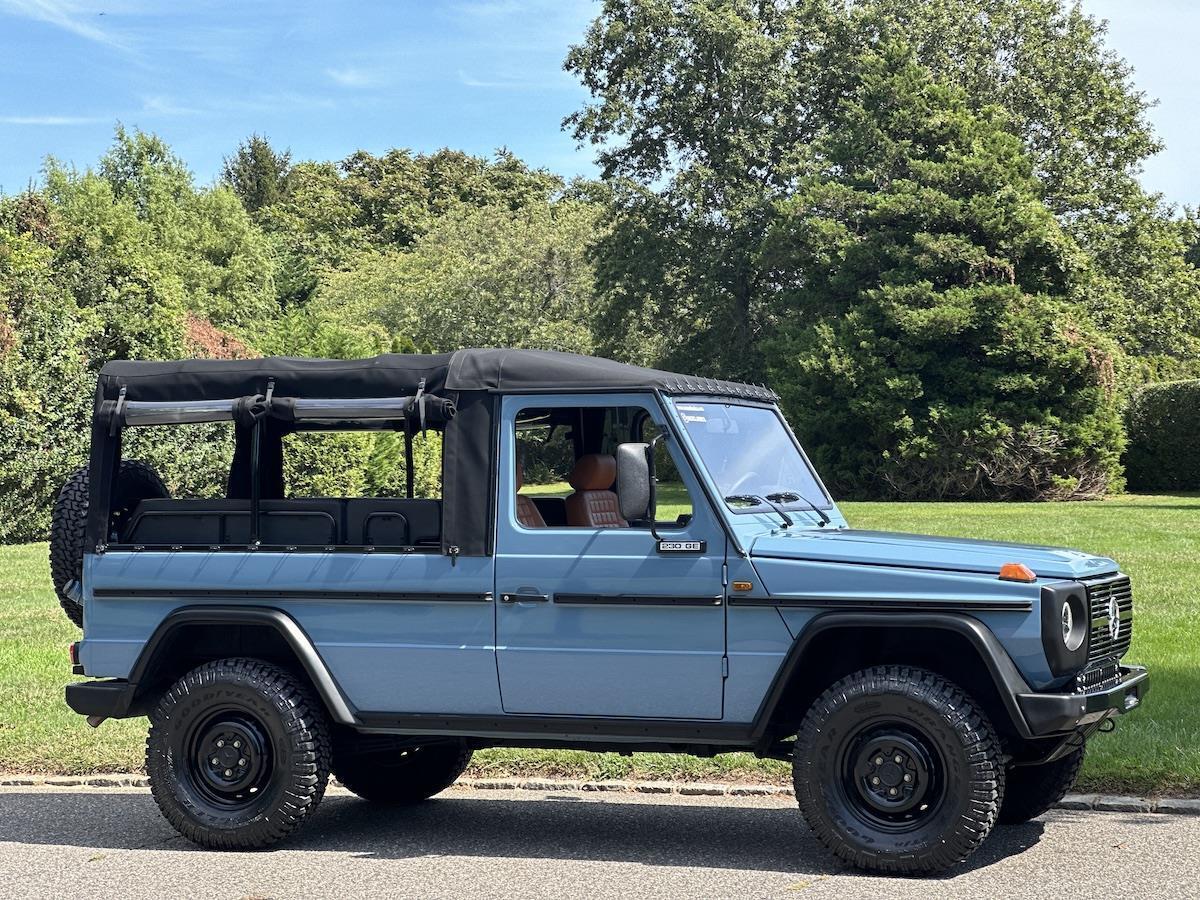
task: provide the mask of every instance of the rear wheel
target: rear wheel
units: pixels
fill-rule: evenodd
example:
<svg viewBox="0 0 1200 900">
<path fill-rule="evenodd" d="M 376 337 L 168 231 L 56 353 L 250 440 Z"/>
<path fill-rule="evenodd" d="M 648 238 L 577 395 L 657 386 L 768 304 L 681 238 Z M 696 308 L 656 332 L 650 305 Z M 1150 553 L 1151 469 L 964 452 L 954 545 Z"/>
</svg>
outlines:
<svg viewBox="0 0 1200 900">
<path fill-rule="evenodd" d="M 371 802 L 392 805 L 406 805 L 421 802 L 448 788 L 459 778 L 470 762 L 472 751 L 462 740 L 382 735 L 369 735 L 347 732 L 336 739 L 334 744 L 333 773 L 340 783 L 355 794 Z"/>
<path fill-rule="evenodd" d="M 163 695 L 150 717 L 146 764 L 153 795 L 164 816 L 179 833 L 200 846 L 213 849 L 259 849 L 292 834 L 312 813 L 324 795 L 329 771 L 330 748 L 325 713 L 306 685 L 281 668 L 253 659 L 226 659 L 207 663 L 186 674 Z"/>
<path fill-rule="evenodd" d="M 837 856 L 858 867 L 875 871 L 912 874 L 938 872 L 963 861 L 984 841 L 995 823 L 1003 792 L 1003 771 L 998 740 L 988 719 L 958 687 L 930 671 L 902 666 L 871 667 L 838 681 L 815 702 L 806 715 L 797 737 L 793 765 L 795 792 L 803 814 L 818 838 Z"/>
<path fill-rule="evenodd" d="M 1014 767 L 1007 772 L 1004 801 L 999 814 L 999 821 L 1006 824 L 1017 824 L 1028 821 L 1045 813 L 1059 802 L 1075 783 L 1084 760 L 1085 746 L 1081 745 L 1073 752 L 1053 762 L 1032 766 Z"/>
</svg>

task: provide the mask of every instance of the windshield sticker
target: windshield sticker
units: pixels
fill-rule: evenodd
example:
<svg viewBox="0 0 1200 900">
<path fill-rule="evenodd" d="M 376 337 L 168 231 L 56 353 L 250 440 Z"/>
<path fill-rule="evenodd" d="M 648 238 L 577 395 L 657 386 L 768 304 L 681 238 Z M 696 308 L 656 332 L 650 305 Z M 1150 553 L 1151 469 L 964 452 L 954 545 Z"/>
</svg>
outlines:
<svg viewBox="0 0 1200 900">
<path fill-rule="evenodd" d="M 677 409 L 681 411 L 694 412 L 704 412 L 706 408 L 702 405 L 688 404 L 677 404 Z"/>
<path fill-rule="evenodd" d="M 707 420 L 704 416 L 683 414 L 682 418 L 685 423 L 706 423 Z"/>
</svg>

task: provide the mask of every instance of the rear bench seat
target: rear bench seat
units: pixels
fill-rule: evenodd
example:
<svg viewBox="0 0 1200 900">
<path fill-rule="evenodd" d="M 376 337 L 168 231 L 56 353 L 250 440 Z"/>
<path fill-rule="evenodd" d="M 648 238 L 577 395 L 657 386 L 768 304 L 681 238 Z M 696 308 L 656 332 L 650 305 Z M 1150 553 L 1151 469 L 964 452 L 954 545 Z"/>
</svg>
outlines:
<svg viewBox="0 0 1200 900">
<path fill-rule="evenodd" d="M 441 502 L 436 500 L 315 498 L 311 499 L 261 500 L 260 540 L 264 545 L 435 546 L 440 545 Z M 221 499 L 201 500 L 155 499 L 141 501 L 130 514 L 121 542 L 142 545 L 246 545 L 250 538 L 250 501 Z"/>
</svg>

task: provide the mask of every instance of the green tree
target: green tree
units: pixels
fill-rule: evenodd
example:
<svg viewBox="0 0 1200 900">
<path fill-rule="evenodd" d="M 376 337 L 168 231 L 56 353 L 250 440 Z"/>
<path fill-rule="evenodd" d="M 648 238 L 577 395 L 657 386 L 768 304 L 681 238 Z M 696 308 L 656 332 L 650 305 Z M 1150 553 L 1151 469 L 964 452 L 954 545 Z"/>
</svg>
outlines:
<svg viewBox="0 0 1200 900">
<path fill-rule="evenodd" d="M 372 252 L 361 256 L 347 272 L 331 272 L 323 281 L 313 307 L 346 324 L 379 326 L 386 333 L 443 351 L 472 346 L 540 347 L 585 352 L 592 350 L 593 272 L 587 250 L 597 234 L 598 206 L 583 201 L 563 200 L 553 203 L 531 202 L 515 210 L 504 204 L 478 207 L 460 203 L 444 215 L 405 252 Z"/>
<path fill-rule="evenodd" d="M 278 152 L 271 145 L 267 137 L 255 133 L 239 145 L 232 155 L 223 159 L 222 180 L 230 187 L 250 213 L 254 214 L 281 201 L 287 192 L 288 177 L 291 167 L 291 154 L 289 150 Z"/>
<path fill-rule="evenodd" d="M 1099 335 L 1074 297 L 1090 263 L 1043 203 L 1031 162 L 997 106 L 973 113 L 960 89 L 943 86 L 905 51 L 893 46 L 855 59 L 861 85 L 840 104 L 832 130 L 812 148 L 808 175 L 781 209 L 761 259 L 782 291 L 781 323 L 765 347 L 772 378 L 805 440 L 814 445 L 823 473 L 839 491 L 859 496 L 1008 499 L 1098 496 L 1119 485 L 1123 439 L 1113 376 L 1115 347 Z"/>
<path fill-rule="evenodd" d="M 1148 101 L 1131 83 L 1129 65 L 1105 47 L 1103 26 L 1064 0 L 803 0 L 785 4 L 761 0 L 606 0 L 582 43 L 571 49 L 565 64 L 592 94 L 592 100 L 566 121 L 579 141 L 595 144 L 605 177 L 614 183 L 617 221 L 599 250 L 598 280 L 607 328 L 600 333 L 601 348 L 617 353 L 640 347 L 637 361 L 698 364 L 710 373 L 755 378 L 764 370 L 758 342 L 774 327 L 776 284 L 755 264 L 777 203 L 790 195 L 803 174 L 804 147 L 837 126 L 838 99 L 857 82 L 852 61 L 883 39 L 904 41 L 938 78 L 961 87 L 974 112 L 998 103 L 1008 111 L 1003 126 L 1020 139 L 1032 163 L 1041 198 L 1094 262 L 1091 287 L 1080 299 L 1132 353 L 1185 359 L 1195 356 L 1200 328 L 1200 286 L 1181 260 L 1183 248 L 1169 210 L 1137 185 L 1139 166 L 1160 147 L 1146 116 Z"/>
</svg>

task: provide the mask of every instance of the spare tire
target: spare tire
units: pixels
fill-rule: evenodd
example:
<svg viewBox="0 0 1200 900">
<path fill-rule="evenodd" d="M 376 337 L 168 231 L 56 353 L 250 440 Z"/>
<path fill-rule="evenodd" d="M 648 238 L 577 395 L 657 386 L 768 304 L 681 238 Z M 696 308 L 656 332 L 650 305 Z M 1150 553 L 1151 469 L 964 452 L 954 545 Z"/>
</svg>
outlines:
<svg viewBox="0 0 1200 900">
<path fill-rule="evenodd" d="M 79 593 L 68 590 L 72 582 L 81 582 L 89 502 L 89 466 L 82 466 L 70 476 L 60 491 L 53 508 L 50 541 L 50 566 L 53 585 L 63 610 L 73 623 L 82 628 L 83 610 Z M 143 499 L 162 498 L 170 496 L 162 480 L 150 465 L 136 460 L 122 460 L 113 493 L 110 514 L 117 521 L 125 517 Z"/>
</svg>

